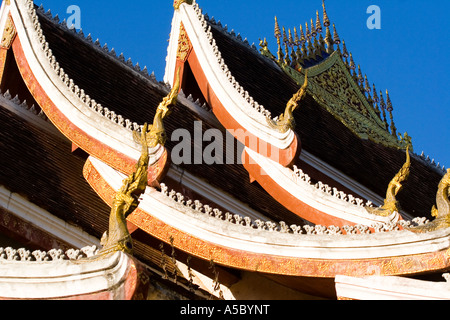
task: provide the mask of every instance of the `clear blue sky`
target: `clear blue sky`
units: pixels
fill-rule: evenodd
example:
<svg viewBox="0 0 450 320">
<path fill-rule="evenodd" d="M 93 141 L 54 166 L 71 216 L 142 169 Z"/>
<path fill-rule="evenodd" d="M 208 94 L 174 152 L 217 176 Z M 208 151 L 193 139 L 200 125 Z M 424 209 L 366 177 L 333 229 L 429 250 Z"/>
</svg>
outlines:
<svg viewBox="0 0 450 320">
<path fill-rule="evenodd" d="M 450 22 L 448 15 L 450 8 L 450 0 L 351 0 L 326 0 L 327 11 L 331 22 L 335 23 L 341 40 L 345 40 L 348 50 L 353 53 L 356 64 L 360 64 L 363 74 L 367 74 L 370 83 L 374 83 L 379 91 L 388 89 L 394 106 L 394 117 L 398 131 L 402 133 L 406 131 L 412 136 L 415 152 L 419 154 L 423 151 L 446 168 L 450 167 L 450 91 L 448 87 L 450 82 Z M 126 58 L 131 57 L 134 63 L 138 62 L 142 67 L 146 65 L 151 73 L 153 69 L 157 78 L 162 81 L 173 12 L 172 0 L 95 1 L 89 0 L 40 0 L 45 9 L 51 9 L 53 14 L 58 14 L 61 20 L 71 17 L 66 11 L 71 4 L 81 8 L 81 26 L 85 34 L 91 33 L 94 39 L 98 38 L 102 44 L 106 43 L 118 53 L 123 52 Z M 287 28 L 297 27 L 314 18 L 317 10 L 322 14 L 322 0 L 284 0 L 279 1 L 257 0 L 197 0 L 202 10 L 240 34 L 251 43 L 259 44 L 259 38 L 267 37 L 271 50 L 275 53 L 273 33 L 275 14 L 278 18 L 279 23 Z M 381 30 L 371 30 L 367 28 L 367 9 L 372 4 L 381 8 Z"/>
</svg>

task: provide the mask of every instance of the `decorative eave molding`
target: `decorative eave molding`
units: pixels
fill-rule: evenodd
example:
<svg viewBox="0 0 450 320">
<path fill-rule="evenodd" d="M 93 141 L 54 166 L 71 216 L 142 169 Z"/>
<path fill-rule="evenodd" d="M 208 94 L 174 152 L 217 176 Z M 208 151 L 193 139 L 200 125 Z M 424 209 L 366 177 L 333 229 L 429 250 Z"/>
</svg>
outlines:
<svg viewBox="0 0 450 320">
<path fill-rule="evenodd" d="M 262 220 L 267 220 L 267 217 L 252 209 L 246 204 L 239 201 L 230 195 L 221 190 L 218 189 L 207 183 L 183 169 L 172 164 L 167 174 L 168 177 L 178 182 L 187 188 L 203 196 L 207 199 L 219 206 L 231 212 L 238 213 L 243 216 L 247 216 L 255 220 L 259 219 Z"/>
<path fill-rule="evenodd" d="M 283 134 L 271 128 L 267 123 L 267 118 L 271 117 L 270 113 L 250 97 L 243 87 L 237 83 L 223 60 L 214 40 L 207 21 L 195 1 L 193 5 L 181 4 L 178 10 L 175 11 L 172 23 L 171 35 L 166 62 L 165 82 L 172 83 L 175 73 L 175 69 L 177 62 L 177 56 L 178 42 L 180 35 L 180 25 L 182 23 L 189 37 L 196 55 L 207 80 L 213 89 L 215 94 L 231 116 L 243 128 L 255 136 L 282 150 L 289 148 L 295 139 L 295 133 L 291 130 Z"/>
<path fill-rule="evenodd" d="M 244 165 L 251 174 L 266 190 L 282 204 L 301 217 L 316 224 L 336 224 L 342 226 L 350 223 L 365 225 L 371 227 L 378 223 L 397 223 L 400 218 L 399 213 L 395 212 L 387 217 L 383 217 L 371 214 L 365 209 L 365 206 L 370 206 L 370 203 L 364 204 L 363 200 L 354 197 L 320 182 L 314 186 L 310 182 L 310 178 L 294 165 L 294 170 L 282 166 L 269 159 L 261 156 L 247 147 L 244 151 L 249 155 L 249 159 L 244 161 Z"/>
<path fill-rule="evenodd" d="M 131 172 L 140 154 L 138 145 L 133 139 L 132 130 L 139 131 L 142 126 L 127 120 L 97 103 L 75 84 L 59 65 L 49 48 L 42 31 L 33 2 L 29 0 L 13 0 L 9 6 L 2 5 L 2 15 L 0 23 L 5 19 L 5 15 L 11 15 L 16 26 L 17 36 L 12 46 L 20 70 L 25 82 L 38 103 L 47 116 L 60 131 L 74 143 L 89 153 L 102 159 L 123 172 Z M 159 145 L 151 150 L 150 164 L 156 164 L 167 153 L 164 147 Z"/>
<path fill-rule="evenodd" d="M 286 230 L 282 232 L 270 231 L 258 223 L 247 225 L 233 223 L 228 219 L 235 218 L 210 209 L 212 215 L 197 211 L 188 205 L 175 194 L 177 201 L 171 198 L 172 191 L 167 195 L 148 187 L 139 207 L 127 220 L 162 241 L 173 244 L 176 248 L 208 261 L 213 260 L 218 264 L 247 270 L 286 275 L 330 277 L 340 274 L 357 276 L 372 274 L 374 268 L 385 275 L 409 274 L 443 269 L 449 267 L 448 250 L 450 243 L 450 228 L 421 234 L 415 234 L 408 231 L 398 231 L 369 234 L 329 234 L 325 233 L 305 235 Z M 105 201 L 111 198 L 119 187 L 124 176 L 101 162 L 92 158 L 87 163 L 89 174 L 86 178 Z M 191 206 L 200 204 L 191 201 Z"/>
<path fill-rule="evenodd" d="M 52 261 L 42 261 L 36 262 L 1 260 L 0 267 L 0 299 L 61 299 L 68 300 L 72 299 L 113 300 L 129 300 L 133 298 L 140 283 L 138 268 L 132 258 L 121 252 L 109 256 L 100 258 L 89 258 L 82 260 L 64 260 L 58 257 Z"/>
<path fill-rule="evenodd" d="M 367 300 L 450 300 L 450 282 L 435 282 L 412 279 L 401 277 L 392 277 L 372 276 L 360 278 L 351 277 L 338 275 L 335 280 L 336 286 L 336 290 L 338 299 Z"/>
</svg>

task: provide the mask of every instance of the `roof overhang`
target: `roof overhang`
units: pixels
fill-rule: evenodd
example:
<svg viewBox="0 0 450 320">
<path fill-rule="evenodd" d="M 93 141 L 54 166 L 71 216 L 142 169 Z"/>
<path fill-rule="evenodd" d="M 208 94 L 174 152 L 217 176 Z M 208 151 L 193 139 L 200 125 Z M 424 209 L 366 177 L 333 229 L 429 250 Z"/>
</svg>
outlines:
<svg viewBox="0 0 450 320">
<path fill-rule="evenodd" d="M 320 234 L 298 234 L 289 229 L 267 228 L 272 224 L 259 221 L 252 222 L 240 217 L 225 215 L 213 210 L 203 211 L 194 209 L 195 201 L 190 204 L 171 193 L 165 194 L 149 187 L 146 191 L 137 210 L 128 217 L 128 221 L 154 237 L 168 243 L 172 243 L 177 248 L 191 255 L 229 267 L 265 273 L 282 275 L 331 278 L 339 274 L 355 276 L 362 276 L 378 272 L 383 275 L 401 275 L 443 270 L 450 266 L 448 251 L 450 240 L 450 228 L 418 235 L 407 230 L 366 234 L 331 234 L 327 232 Z M 84 174 L 86 179 L 107 204 L 111 205 L 114 195 L 120 187 L 124 176 L 107 165 L 91 157 L 86 164 Z"/>
</svg>

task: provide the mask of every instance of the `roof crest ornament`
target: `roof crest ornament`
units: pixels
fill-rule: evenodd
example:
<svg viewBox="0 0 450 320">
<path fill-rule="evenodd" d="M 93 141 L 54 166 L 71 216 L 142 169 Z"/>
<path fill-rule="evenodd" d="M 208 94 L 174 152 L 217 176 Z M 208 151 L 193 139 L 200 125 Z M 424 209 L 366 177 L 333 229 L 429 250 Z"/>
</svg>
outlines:
<svg viewBox="0 0 450 320">
<path fill-rule="evenodd" d="M 193 4 L 193 0 L 175 0 L 173 4 L 174 9 L 177 10 L 180 8 L 181 4 L 185 3 L 189 5 L 192 5 Z"/>
<path fill-rule="evenodd" d="M 295 130 L 295 119 L 293 113 L 298 107 L 299 102 L 303 99 L 306 94 L 306 92 L 308 85 L 308 73 L 306 70 L 305 76 L 305 80 L 303 86 L 299 90 L 288 102 L 284 113 L 280 115 L 276 121 L 269 118 L 267 118 L 268 123 L 272 128 L 276 129 L 281 132 L 284 133 L 291 129 L 291 130 Z"/>
<path fill-rule="evenodd" d="M 411 221 L 400 220 L 396 223 L 392 222 L 384 223 L 377 223 L 372 226 L 367 226 L 359 224 L 355 225 L 346 225 L 342 227 L 331 225 L 326 226 L 322 225 L 314 225 L 316 226 L 306 225 L 300 226 L 295 224 L 289 225 L 282 221 L 278 223 L 271 221 L 253 220 L 249 216 L 244 217 L 238 214 L 233 214 L 229 212 L 223 213 L 221 210 L 202 203 L 198 200 L 193 200 L 172 189 L 170 190 L 168 186 L 161 182 L 159 192 L 166 197 L 184 207 L 191 210 L 195 213 L 204 215 L 228 223 L 254 230 L 272 232 L 277 232 L 285 234 L 290 234 L 294 236 L 305 235 L 334 235 L 338 236 L 371 234 L 389 232 L 400 230 L 400 227 L 421 226 L 429 222 L 424 218 L 416 218 Z"/>
<path fill-rule="evenodd" d="M 140 141 L 142 148 L 141 156 L 136 165 L 136 169 L 127 179 L 123 180 L 123 184 L 121 188 L 116 194 L 113 201 L 109 221 L 109 230 L 105 232 L 101 240 L 102 248 L 98 254 L 105 255 L 115 252 L 122 251 L 129 254 L 133 254 L 133 245 L 131 236 L 128 230 L 126 219 L 139 205 L 139 197 L 144 193 L 148 183 L 148 169 L 149 159 L 148 144 L 149 134 L 147 131 L 147 124 L 144 124 Z"/>
<path fill-rule="evenodd" d="M 400 212 L 399 202 L 395 199 L 397 195 L 402 188 L 402 183 L 406 181 L 410 173 L 411 161 L 410 162 L 409 144 L 406 150 L 406 161 L 400 170 L 392 180 L 389 184 L 383 206 L 379 208 L 365 208 L 370 213 L 381 216 L 388 216 L 395 212 Z"/>
</svg>

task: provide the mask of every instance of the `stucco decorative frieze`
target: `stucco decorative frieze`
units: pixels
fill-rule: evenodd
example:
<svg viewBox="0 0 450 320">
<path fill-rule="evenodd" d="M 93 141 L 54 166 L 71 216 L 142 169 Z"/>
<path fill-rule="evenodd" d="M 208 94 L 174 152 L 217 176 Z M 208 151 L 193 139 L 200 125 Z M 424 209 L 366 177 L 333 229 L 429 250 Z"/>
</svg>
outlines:
<svg viewBox="0 0 450 320">
<path fill-rule="evenodd" d="M 181 22 L 180 29 L 180 36 L 178 41 L 177 60 L 184 62 L 186 61 L 189 54 L 192 49 L 192 45 L 187 34 L 185 29 L 182 23 Z"/>
<path fill-rule="evenodd" d="M 0 248 L 0 261 L 7 261 L 30 262 L 55 262 L 69 260 L 79 260 L 94 257 L 98 252 L 98 248 L 95 246 L 88 246 L 80 249 L 70 249 L 64 252 L 63 250 L 59 249 L 53 249 L 49 251 L 43 251 L 39 250 L 31 251 L 24 248 L 16 249 L 10 247 L 4 248 Z"/>
<path fill-rule="evenodd" d="M 373 233 L 397 231 L 409 226 L 419 226 L 429 222 L 424 218 L 417 218 L 411 221 L 402 220 L 397 223 L 392 222 L 386 223 L 375 223 L 370 227 L 360 224 L 353 226 L 348 225 L 341 228 L 336 226 L 308 225 L 299 226 L 297 225 L 288 225 L 282 221 L 278 223 L 271 221 L 263 221 L 259 219 L 254 220 L 249 217 L 244 217 L 238 214 L 232 214 L 228 212 L 224 212 L 217 208 L 202 204 L 199 200 L 192 200 L 185 196 L 181 193 L 169 188 L 162 182 L 160 192 L 173 201 L 187 208 L 199 213 L 236 225 L 248 228 L 262 231 L 277 232 L 296 235 L 297 234 L 317 235 L 368 234 Z M 341 196 L 338 192 L 336 196 Z"/>
</svg>

